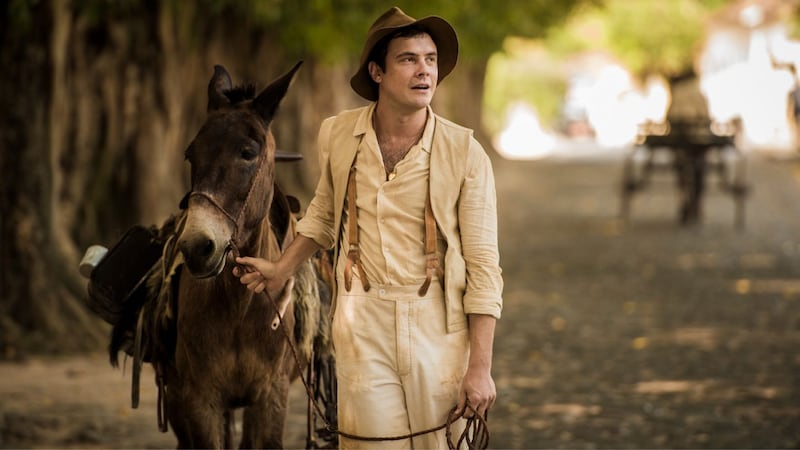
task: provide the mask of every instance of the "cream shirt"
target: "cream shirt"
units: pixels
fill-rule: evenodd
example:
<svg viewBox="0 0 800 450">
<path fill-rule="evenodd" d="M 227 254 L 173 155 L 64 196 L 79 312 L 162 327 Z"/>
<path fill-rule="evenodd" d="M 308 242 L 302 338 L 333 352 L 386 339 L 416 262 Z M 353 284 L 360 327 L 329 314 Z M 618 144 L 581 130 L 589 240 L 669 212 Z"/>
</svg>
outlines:
<svg viewBox="0 0 800 450">
<path fill-rule="evenodd" d="M 373 104 L 369 112 L 369 126 L 358 148 L 356 159 L 356 199 L 361 260 L 370 283 L 391 286 L 421 285 L 425 278 L 426 261 L 424 251 L 424 213 L 425 199 L 429 188 L 430 150 L 434 126 L 433 114 L 429 111 L 428 118 L 421 138 L 395 167 L 395 177 L 388 182 L 372 119 L 375 110 Z M 343 248 L 349 248 L 348 232 L 350 219 L 346 212 L 343 217 Z M 347 252 L 341 252 L 338 273 L 341 277 Z M 438 241 L 439 255 L 443 255 L 444 243 L 440 237 Z"/>
<path fill-rule="evenodd" d="M 448 331 L 453 332 L 467 327 L 467 314 L 486 314 L 499 318 L 501 314 L 503 283 L 498 255 L 496 197 L 491 161 L 470 130 L 437 116 L 428 108 L 428 126 L 433 126 L 432 138 L 421 140 L 422 153 L 429 149 L 429 172 L 435 174 L 428 179 L 434 216 L 444 244 L 444 273 Z M 346 226 L 342 226 L 348 174 L 370 127 L 373 104 L 356 109 L 345 111 L 322 122 L 318 141 L 321 173 L 314 196 L 297 228 L 298 233 L 310 238 L 326 249 L 335 249 L 338 255 L 347 254 L 347 249 L 341 241 L 347 234 Z M 414 270 L 424 271 L 422 232 L 419 224 L 418 237 L 420 241 L 413 256 L 405 255 L 409 260 L 420 258 L 420 265 L 413 264 Z M 428 190 L 420 188 L 413 191 L 419 194 L 419 212 L 413 215 L 422 223 L 423 196 Z M 385 184 L 385 173 L 381 163 L 376 169 Z M 378 207 L 375 199 L 376 223 L 377 230 Z M 337 272 L 342 273 L 343 265 L 337 264 Z M 335 310 L 335 295 L 331 313 Z M 415 159 L 407 155 L 409 162 Z M 372 284 L 379 280 L 369 279 Z"/>
</svg>

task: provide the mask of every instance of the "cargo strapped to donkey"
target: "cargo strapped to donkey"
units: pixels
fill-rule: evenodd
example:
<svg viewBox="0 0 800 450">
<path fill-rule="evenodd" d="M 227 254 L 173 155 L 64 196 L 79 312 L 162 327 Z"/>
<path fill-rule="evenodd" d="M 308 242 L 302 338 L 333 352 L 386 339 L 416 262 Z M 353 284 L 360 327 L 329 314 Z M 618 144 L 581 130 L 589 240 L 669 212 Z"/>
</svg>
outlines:
<svg viewBox="0 0 800 450">
<path fill-rule="evenodd" d="M 130 228 L 96 264 L 89 274 L 87 306 L 113 327 L 108 351 L 112 366 L 117 367 L 120 350 L 132 358 L 131 406 L 138 408 L 141 367 L 146 362 L 153 366 L 158 390 L 157 408 L 158 426 L 161 431 L 167 431 L 165 393 L 166 386 L 165 371 L 174 358 L 177 320 L 177 291 L 184 260 L 176 245 L 186 217 L 185 209 L 181 209 L 178 213 L 168 218 L 160 228 L 137 226 Z M 312 395 L 309 399 L 307 448 L 333 448 L 338 437 L 325 427 L 317 427 L 317 420 L 321 419 L 328 423 L 336 423 L 336 393 L 335 360 L 331 351 L 328 320 L 324 320 L 318 328 L 310 321 L 299 316 L 305 298 L 318 292 L 322 309 L 317 313 L 322 319 L 329 316 L 332 275 L 329 254 L 323 252 L 299 270 L 293 290 L 294 298 L 300 299 L 295 308 L 295 331 L 303 330 L 291 344 L 309 359 L 306 376 L 310 383 Z M 285 195 L 276 184 L 270 211 L 270 221 L 281 241 L 294 229 L 290 227 L 301 207 L 296 198 Z M 323 405 L 321 414 L 310 405 L 315 402 Z"/>
<path fill-rule="evenodd" d="M 91 272 L 88 287 L 88 307 L 109 324 L 115 325 L 123 315 L 128 301 L 142 284 L 146 275 L 161 257 L 164 244 L 164 240 L 159 234 L 158 230 L 153 227 L 147 228 L 139 224 L 129 229 L 122 237 L 105 255 Z"/>
</svg>

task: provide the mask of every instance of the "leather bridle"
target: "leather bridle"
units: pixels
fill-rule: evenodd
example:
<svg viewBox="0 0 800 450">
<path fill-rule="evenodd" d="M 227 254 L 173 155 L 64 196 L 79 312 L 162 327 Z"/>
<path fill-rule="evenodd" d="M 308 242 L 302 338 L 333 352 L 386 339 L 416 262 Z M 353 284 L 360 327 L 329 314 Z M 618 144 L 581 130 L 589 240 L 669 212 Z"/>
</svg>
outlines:
<svg viewBox="0 0 800 450">
<path fill-rule="evenodd" d="M 231 251 L 235 259 L 240 256 L 240 234 L 243 228 L 243 217 L 256 183 L 267 158 L 265 154 L 260 160 L 241 208 L 235 216 L 228 211 L 208 192 L 192 190 L 188 195 L 189 200 L 194 196 L 203 198 L 208 201 L 211 205 L 225 216 L 233 226 L 233 231 L 226 247 L 225 252 Z"/>
</svg>

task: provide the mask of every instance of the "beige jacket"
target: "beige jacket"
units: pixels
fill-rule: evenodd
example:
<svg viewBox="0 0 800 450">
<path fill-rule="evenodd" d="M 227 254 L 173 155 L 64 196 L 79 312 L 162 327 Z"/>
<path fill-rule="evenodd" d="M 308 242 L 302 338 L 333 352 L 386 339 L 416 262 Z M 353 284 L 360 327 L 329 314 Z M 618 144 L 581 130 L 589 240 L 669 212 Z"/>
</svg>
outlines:
<svg viewBox="0 0 800 450">
<path fill-rule="evenodd" d="M 444 262 L 447 326 L 450 333 L 467 327 L 466 314 L 484 314 L 499 318 L 501 313 L 503 281 L 501 276 L 497 238 L 496 194 L 491 163 L 488 156 L 469 130 L 431 113 L 436 121 L 430 160 L 430 187 L 432 208 L 439 229 L 447 244 Z M 312 239 L 324 248 L 333 248 L 340 235 L 348 174 L 355 157 L 359 142 L 370 126 L 369 106 L 343 112 L 324 121 L 321 126 L 318 140 L 321 174 L 315 195 L 298 227 L 298 232 Z M 334 262 L 338 259 L 338 245 Z"/>
</svg>

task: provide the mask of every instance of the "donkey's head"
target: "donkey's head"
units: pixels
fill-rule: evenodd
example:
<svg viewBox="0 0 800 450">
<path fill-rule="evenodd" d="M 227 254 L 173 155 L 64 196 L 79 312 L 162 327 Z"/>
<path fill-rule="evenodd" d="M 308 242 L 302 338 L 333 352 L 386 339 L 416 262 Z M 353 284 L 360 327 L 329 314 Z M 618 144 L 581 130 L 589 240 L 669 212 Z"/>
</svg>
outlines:
<svg viewBox="0 0 800 450">
<path fill-rule="evenodd" d="M 297 63 L 290 71 L 272 83 L 256 96 L 253 86 L 233 88 L 230 76 L 223 66 L 216 66 L 208 87 L 208 117 L 185 153 L 191 165 L 191 191 L 188 197 L 188 209 L 185 225 L 179 240 L 179 247 L 189 271 L 194 277 L 203 278 L 217 275 L 224 269 L 228 252 L 232 247 L 248 243 L 267 215 L 273 192 L 275 155 L 275 141 L 269 128 L 279 105 L 301 63 Z"/>
</svg>

